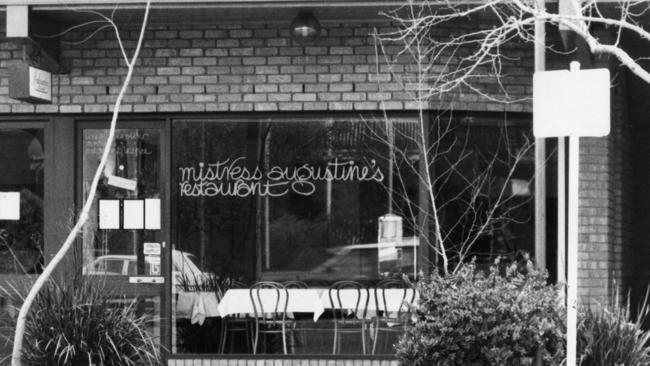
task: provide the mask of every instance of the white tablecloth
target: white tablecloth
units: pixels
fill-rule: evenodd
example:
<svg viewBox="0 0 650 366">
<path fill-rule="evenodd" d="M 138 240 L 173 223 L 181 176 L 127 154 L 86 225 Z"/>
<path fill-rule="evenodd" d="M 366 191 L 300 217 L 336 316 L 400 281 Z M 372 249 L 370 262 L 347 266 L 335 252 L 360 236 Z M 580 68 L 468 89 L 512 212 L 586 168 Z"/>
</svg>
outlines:
<svg viewBox="0 0 650 366">
<path fill-rule="evenodd" d="M 212 317 L 242 314 L 253 315 L 254 311 L 249 289 L 230 289 L 225 294 L 222 300 L 218 303 L 214 292 L 179 292 L 176 305 L 176 316 L 191 319 L 192 323 L 203 324 L 206 317 Z M 313 313 L 313 320 L 317 321 L 327 308 L 346 309 L 354 312 L 356 305 L 358 293 L 356 289 L 344 289 L 332 291 L 333 307 L 330 300 L 328 289 L 288 289 L 289 299 L 287 306 L 287 313 Z M 377 292 L 379 303 L 379 310 L 375 298 L 375 292 L 372 288 L 368 291 L 362 289 L 359 310 L 362 311 L 366 305 L 366 299 L 368 299 L 366 317 L 372 317 L 380 310 L 384 310 L 383 299 L 383 293 L 386 298 L 386 307 L 389 312 L 397 312 L 401 309 L 406 311 L 407 307 L 402 301 L 403 289 L 388 289 Z M 275 310 L 275 303 L 277 299 L 277 291 L 272 289 L 260 289 L 259 293 L 264 310 L 268 312 Z M 284 311 L 285 291 L 281 291 L 279 311 Z M 405 301 L 410 302 L 413 295 L 413 289 L 408 289 Z M 258 312 L 262 311 L 254 292 Z M 356 315 L 362 317 L 362 312 Z M 415 303 L 418 298 L 416 292 Z"/>
<path fill-rule="evenodd" d="M 342 289 L 332 291 L 331 296 L 332 302 L 330 299 L 329 290 L 325 290 L 321 297 L 322 304 L 325 309 L 329 309 L 336 308 L 341 309 L 354 310 L 357 306 L 357 298 L 361 297 L 358 308 L 361 312 L 366 305 L 366 300 L 368 300 L 367 307 L 367 311 L 370 316 L 376 314 L 377 310 L 381 311 L 386 310 L 389 312 L 397 312 L 401 309 L 403 311 L 407 310 L 407 306 L 404 302 L 411 303 L 415 289 L 407 289 L 407 295 L 403 303 L 404 289 L 391 289 L 377 290 L 376 295 L 374 289 L 370 288 L 367 292 L 364 288 L 360 293 L 355 289 Z M 413 303 L 417 303 L 417 292 Z M 386 305 L 384 308 L 384 298 L 385 297 Z M 379 305 L 379 310 L 376 306 Z M 362 316 L 362 314 L 357 315 Z"/>
<path fill-rule="evenodd" d="M 181 318 L 190 318 L 192 324 L 198 324 L 202 325 L 207 317 L 216 317 L 220 316 L 218 309 L 218 301 L 215 292 L 188 292 L 182 291 L 177 293 L 176 312 L 176 317 Z"/>
<path fill-rule="evenodd" d="M 321 297 L 322 290 L 312 289 L 287 289 L 289 297 L 287 305 L 287 313 L 303 312 L 304 313 L 313 313 L 313 318 L 316 322 L 325 310 Z M 218 306 L 218 311 L 221 316 L 240 314 L 254 315 L 254 311 L 249 289 L 230 289 L 225 294 Z M 275 304 L 277 300 L 277 292 L 273 289 L 260 289 L 259 292 L 264 311 L 269 312 L 275 310 Z M 281 296 L 278 311 L 283 311 L 286 299 L 284 291 L 280 291 Z M 256 302 L 257 311 L 260 312 L 261 308 L 256 295 L 256 290 L 254 290 L 254 298 Z"/>
</svg>

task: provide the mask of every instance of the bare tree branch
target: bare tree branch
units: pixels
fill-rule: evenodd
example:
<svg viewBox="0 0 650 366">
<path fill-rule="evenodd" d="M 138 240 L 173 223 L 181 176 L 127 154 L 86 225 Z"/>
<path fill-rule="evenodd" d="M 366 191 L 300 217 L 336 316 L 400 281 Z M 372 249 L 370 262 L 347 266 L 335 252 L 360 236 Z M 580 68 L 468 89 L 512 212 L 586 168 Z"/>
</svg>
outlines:
<svg viewBox="0 0 650 366">
<path fill-rule="evenodd" d="M 40 290 L 49 279 L 57 266 L 63 259 L 74 243 L 83 226 L 86 222 L 96 194 L 98 184 L 109 156 L 110 151 L 113 144 L 116 126 L 122 100 L 127 90 L 142 46 L 150 8 L 150 0 L 148 0 L 146 4 L 138 41 L 132 57 L 130 60 L 126 56 L 121 40 L 119 40 L 120 46 L 124 53 L 128 70 L 119 93 L 115 102 L 108 137 L 102 155 L 101 159 L 96 171 L 83 207 L 75 224 L 60 249 L 47 265 L 30 290 L 21 307 L 18 315 L 14 340 L 11 365 L 14 366 L 20 366 L 22 359 L 22 348 L 27 316 L 34 301 Z M 111 20 L 108 22 L 114 27 L 116 34 L 119 34 L 116 24 Z"/>
</svg>

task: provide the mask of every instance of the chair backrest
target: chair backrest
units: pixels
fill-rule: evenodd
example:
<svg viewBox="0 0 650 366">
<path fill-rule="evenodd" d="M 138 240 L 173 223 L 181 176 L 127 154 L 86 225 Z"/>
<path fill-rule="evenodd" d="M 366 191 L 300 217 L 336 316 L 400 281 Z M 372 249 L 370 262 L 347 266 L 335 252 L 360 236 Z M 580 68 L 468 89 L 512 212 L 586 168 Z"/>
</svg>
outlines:
<svg viewBox="0 0 650 366">
<path fill-rule="evenodd" d="M 289 300 L 289 293 L 283 284 L 276 282 L 266 281 L 256 283 L 250 287 L 249 292 L 250 297 L 253 307 L 255 318 L 265 321 L 276 321 L 285 319 Z"/>
<path fill-rule="evenodd" d="M 415 289 L 403 280 L 395 279 L 386 279 L 378 282 L 374 290 L 374 297 L 376 308 L 378 312 L 378 316 L 391 319 L 401 319 L 405 302 L 412 304 L 415 300 Z M 391 308 L 389 304 L 393 305 L 398 304 L 397 309 Z M 394 298 L 389 301 L 391 293 Z M 399 304 L 395 302 L 399 300 Z"/>
<path fill-rule="evenodd" d="M 352 322 L 357 318 L 365 318 L 367 313 L 367 307 L 369 300 L 369 295 L 367 287 L 356 281 L 339 281 L 331 285 L 328 291 L 329 298 L 331 307 L 334 311 L 334 320 L 342 323 Z M 352 317 L 346 317 L 346 312 L 351 312 Z"/>
<path fill-rule="evenodd" d="M 305 289 L 309 288 L 308 284 L 302 281 L 294 280 L 292 281 L 286 281 L 282 283 L 286 289 Z"/>
</svg>

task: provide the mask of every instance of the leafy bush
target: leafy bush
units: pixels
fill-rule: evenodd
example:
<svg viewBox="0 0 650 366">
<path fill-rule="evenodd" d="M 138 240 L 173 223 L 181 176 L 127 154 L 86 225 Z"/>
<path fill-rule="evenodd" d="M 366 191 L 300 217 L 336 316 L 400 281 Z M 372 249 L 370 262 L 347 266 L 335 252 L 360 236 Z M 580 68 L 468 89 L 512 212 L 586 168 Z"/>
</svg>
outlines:
<svg viewBox="0 0 650 366">
<path fill-rule="evenodd" d="M 557 299 L 557 289 L 546 284 L 546 275 L 536 270 L 528 263 L 518 270 L 516 264 L 503 268 L 498 261 L 486 272 L 477 269 L 475 263 L 464 264 L 455 273 L 444 277 L 436 274 L 421 280 L 417 285 L 420 295 L 420 302 L 415 311 L 414 324 L 408 327 L 396 346 L 397 356 L 402 366 L 461 365 L 481 365 L 518 366 L 534 364 L 536 355 L 539 350 L 545 364 L 559 365 L 564 355 L 564 311 Z"/>
<path fill-rule="evenodd" d="M 137 300 L 120 299 L 105 288 L 101 280 L 80 276 L 74 281 L 50 281 L 39 293 L 27 318 L 24 340 L 23 357 L 25 364 L 44 366 L 86 366 L 93 365 L 116 366 L 143 365 L 152 366 L 163 365 L 157 343 L 147 331 L 147 318 L 137 314 Z M 12 294 L 22 299 L 22 293 L 14 287 L 2 289 L 5 296 Z"/>
<path fill-rule="evenodd" d="M 618 295 L 615 291 L 611 304 L 615 304 L 611 309 L 601 306 L 586 309 L 582 312 L 578 328 L 578 347 L 581 366 L 641 365 L 650 365 L 650 331 L 643 330 L 642 326 L 648 312 L 647 297 L 637 316 L 635 321 L 631 321 L 629 297 L 625 306 L 619 306 Z"/>
</svg>

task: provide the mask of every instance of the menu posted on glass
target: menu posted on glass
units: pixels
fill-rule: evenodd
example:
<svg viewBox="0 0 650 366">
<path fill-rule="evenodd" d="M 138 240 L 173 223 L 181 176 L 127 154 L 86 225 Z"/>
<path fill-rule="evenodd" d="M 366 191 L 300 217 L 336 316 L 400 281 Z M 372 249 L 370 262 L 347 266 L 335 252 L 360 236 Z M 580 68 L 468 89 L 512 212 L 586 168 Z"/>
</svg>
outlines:
<svg viewBox="0 0 650 366">
<path fill-rule="evenodd" d="M 20 220 L 20 192 L 0 192 L 0 220 L 8 220 L 15 221 Z"/>
<path fill-rule="evenodd" d="M 99 228 L 104 230 L 111 229 L 120 229 L 120 200 L 99 200 Z"/>
</svg>

